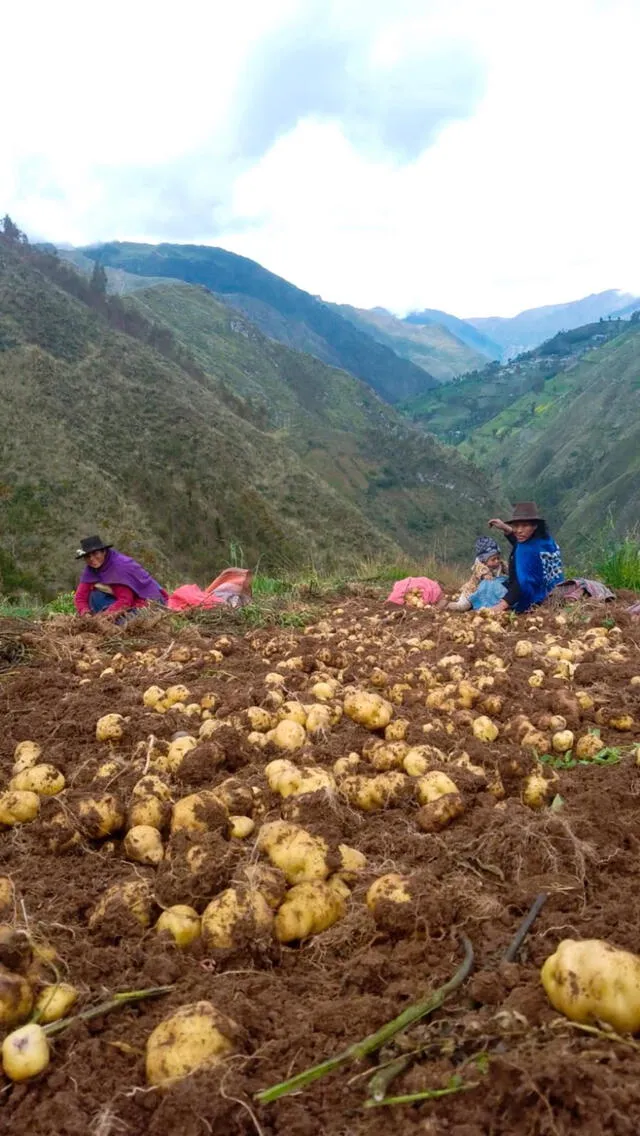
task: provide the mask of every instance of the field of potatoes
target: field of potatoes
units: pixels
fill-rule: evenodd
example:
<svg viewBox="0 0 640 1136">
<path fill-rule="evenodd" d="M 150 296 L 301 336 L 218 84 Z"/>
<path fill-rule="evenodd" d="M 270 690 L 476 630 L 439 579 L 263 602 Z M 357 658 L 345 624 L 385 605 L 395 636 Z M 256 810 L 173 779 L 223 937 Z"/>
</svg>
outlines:
<svg viewBox="0 0 640 1136">
<path fill-rule="evenodd" d="M 551 610 L 520 617 L 394 609 L 369 595 L 332 601 L 305 629 L 211 630 L 138 620 L 117 631 L 60 616 L 38 631 L 2 624 L 0 664 L 0 1036 L 5 1073 L 0 1076 L 1 1130 L 21 1136 L 379 1136 L 394 1127 L 407 1136 L 565 1136 L 636 1136 L 640 1123 L 640 978 L 634 972 L 607 1021 L 597 1012 L 567 1015 L 573 979 L 550 1001 L 539 971 L 563 940 L 603 940 L 626 951 L 640 951 L 640 629 L 618 605 Z M 443 1004 L 365 1050 L 343 1052 L 446 984 L 467 963 Z M 341 1053 L 335 1068 L 293 1092 L 260 1100 L 261 1091 Z M 538 896 L 537 918 L 518 944 L 513 938 Z"/>
</svg>

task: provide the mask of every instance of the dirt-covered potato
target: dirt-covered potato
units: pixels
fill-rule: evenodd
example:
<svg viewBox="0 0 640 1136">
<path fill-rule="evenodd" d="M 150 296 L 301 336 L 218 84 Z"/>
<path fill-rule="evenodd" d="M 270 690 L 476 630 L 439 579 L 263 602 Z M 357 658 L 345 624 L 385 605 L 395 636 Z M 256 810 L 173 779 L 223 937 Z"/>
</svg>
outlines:
<svg viewBox="0 0 640 1136">
<path fill-rule="evenodd" d="M 16 1029 L 7 1035 L 2 1044 L 2 1067 L 6 1076 L 15 1082 L 22 1082 L 41 1073 L 49 1065 L 50 1051 L 47 1036 L 41 1026 L 33 1022 Z"/>
<path fill-rule="evenodd" d="M 35 764 L 14 775 L 9 784 L 10 790 L 24 790 L 37 793 L 41 796 L 53 796 L 61 792 L 65 786 L 65 779 L 63 774 L 53 766 L 49 764 Z"/>
<path fill-rule="evenodd" d="M 172 773 L 177 772 L 185 756 L 198 745 L 198 739 L 188 734 L 183 734 L 173 739 L 170 743 L 166 757 L 166 765 L 168 770 Z"/>
<path fill-rule="evenodd" d="M 141 879 L 112 885 L 100 899 L 89 919 L 89 930 L 97 930 L 108 923 L 110 919 L 120 911 L 127 911 L 142 927 L 146 928 L 150 926 L 154 909 L 154 901 L 147 883 Z"/>
<path fill-rule="evenodd" d="M 191 794 L 175 802 L 173 808 L 170 827 L 172 834 L 183 831 L 191 835 L 195 835 L 219 828 L 226 823 L 225 809 L 218 796 L 210 790 L 202 790 L 198 793 Z"/>
<path fill-rule="evenodd" d="M 118 713 L 110 713 L 101 717 L 96 724 L 96 740 L 104 742 L 112 742 L 121 740 L 124 735 L 124 731 L 126 723 L 124 717 Z"/>
<path fill-rule="evenodd" d="M 260 891 L 240 886 L 226 889 L 209 903 L 202 916 L 201 928 L 204 945 L 210 949 L 230 949 L 242 942 L 241 936 L 253 939 L 260 934 L 270 934 L 273 924 L 273 912 L 267 901 Z"/>
<path fill-rule="evenodd" d="M 127 859 L 143 864 L 157 866 L 162 860 L 164 856 L 164 849 L 161 836 L 157 828 L 153 826 L 142 824 L 130 828 L 124 840 L 123 847 Z"/>
<path fill-rule="evenodd" d="M 59 982 L 49 985 L 45 985 L 39 993 L 35 1003 L 35 1010 L 39 1024 L 47 1024 L 65 1017 L 78 999 L 78 991 L 76 987 L 66 982 Z"/>
<path fill-rule="evenodd" d="M 264 771 L 271 790 L 280 794 L 283 798 L 324 790 L 330 791 L 335 789 L 335 781 L 331 773 L 320 767 L 299 767 L 287 759 L 276 759 L 265 767 Z"/>
<path fill-rule="evenodd" d="M 125 826 L 125 816 L 123 806 L 120 798 L 116 794 L 106 793 L 81 797 L 74 802 L 74 810 L 81 828 L 87 836 L 93 839 L 99 839 L 118 832 Z"/>
<path fill-rule="evenodd" d="M 369 777 L 357 775 L 344 777 L 338 784 L 338 791 L 350 804 L 366 812 L 374 811 L 392 806 L 398 802 L 408 783 L 407 776 L 395 770 Z"/>
<path fill-rule="evenodd" d="M 444 752 L 435 746 L 424 745 L 410 747 L 403 760 L 403 767 L 406 773 L 414 778 L 424 775 L 436 764 L 448 763 L 448 759 Z"/>
<path fill-rule="evenodd" d="M 370 910 L 374 911 L 378 904 L 385 902 L 401 904 L 409 903 L 412 898 L 407 881 L 403 876 L 397 873 L 387 873 L 374 881 L 370 886 L 366 895 L 366 903 Z"/>
<path fill-rule="evenodd" d="M 344 713 L 354 721 L 370 730 L 384 729 L 389 723 L 393 715 L 393 705 L 378 694 L 361 690 L 349 693 L 345 696 L 343 704 Z"/>
<path fill-rule="evenodd" d="M 377 742 L 366 754 L 369 762 L 379 773 L 394 769 L 403 769 L 403 760 L 410 749 L 409 744 L 402 740 L 390 742 L 384 741 Z"/>
<path fill-rule="evenodd" d="M 499 734 L 499 730 L 495 723 L 490 718 L 485 715 L 481 715 L 473 721 L 472 729 L 475 737 L 484 743 L 489 744 L 496 740 Z"/>
<path fill-rule="evenodd" d="M 42 753 L 41 746 L 34 741 L 28 740 L 24 740 L 17 744 L 14 751 L 14 755 L 13 775 L 17 774 L 30 767 L 38 763 Z"/>
<path fill-rule="evenodd" d="M 640 957 L 601 940 L 568 940 L 561 941 L 554 954 L 547 959 L 541 970 L 541 979 L 545 990 L 554 1008 L 574 1021 L 581 1022 L 603 1021 L 619 1032 L 636 1033 L 640 1028 Z"/>
<path fill-rule="evenodd" d="M 589 733 L 578 738 L 575 747 L 575 757 L 581 760 L 590 759 L 594 757 L 603 750 L 603 743 L 599 735 L 593 733 Z"/>
<path fill-rule="evenodd" d="M 340 856 L 340 865 L 337 875 L 348 884 L 352 884 L 356 882 L 361 872 L 366 868 L 367 862 L 366 856 L 357 849 L 345 844 L 340 844 L 338 849 Z"/>
<path fill-rule="evenodd" d="M 290 884 L 327 879 L 331 869 L 327 858 L 328 848 L 327 843 L 321 837 L 313 836 L 303 828 L 285 821 L 274 821 L 262 825 L 258 833 L 257 844 L 259 850 L 265 852 L 273 865 L 281 870 Z"/>
<path fill-rule="evenodd" d="M 146 1042 L 146 1073 L 148 1084 L 155 1086 L 166 1086 L 198 1070 L 219 1062 L 235 1050 L 238 1029 L 234 1022 L 218 1011 L 211 1002 L 203 1001 L 184 1006 L 156 1026 Z"/>
<path fill-rule="evenodd" d="M 299 749 L 305 744 L 307 737 L 306 731 L 303 725 L 296 721 L 288 719 L 282 719 L 274 729 L 268 732 L 267 737 L 268 741 L 279 749 L 289 752 L 293 752 Z"/>
<path fill-rule="evenodd" d="M 260 892 L 273 910 L 277 909 L 282 901 L 287 889 L 287 881 L 283 871 L 269 864 L 259 862 L 246 864 L 239 875 L 239 883 L 248 885 L 251 890 Z"/>
<path fill-rule="evenodd" d="M 155 926 L 156 932 L 168 932 L 178 947 L 183 948 L 189 945 L 201 935 L 201 919 L 197 912 L 191 907 L 187 905 L 174 905 L 164 910 L 160 916 Z"/>
<path fill-rule="evenodd" d="M 229 825 L 229 836 L 236 839 L 245 839 L 252 834 L 255 829 L 255 821 L 251 817 L 243 815 L 230 815 L 228 819 Z"/>
<path fill-rule="evenodd" d="M 10 790 L 0 794 L 0 825 L 14 826 L 30 822 L 37 817 L 40 807 L 40 796 L 34 792 L 23 790 Z"/>
<path fill-rule="evenodd" d="M 345 895 L 333 882 L 316 881 L 297 884 L 288 891 L 275 917 L 275 933 L 278 940 L 285 943 L 304 939 L 327 929 L 344 916 L 346 909 Z"/>
<path fill-rule="evenodd" d="M 9 970 L 3 966 L 0 966 L 0 1027 L 7 1026 L 12 1026 L 24 1021 L 30 1014 L 33 1003 L 33 996 L 31 988 L 27 980 L 24 976 Z"/>
</svg>

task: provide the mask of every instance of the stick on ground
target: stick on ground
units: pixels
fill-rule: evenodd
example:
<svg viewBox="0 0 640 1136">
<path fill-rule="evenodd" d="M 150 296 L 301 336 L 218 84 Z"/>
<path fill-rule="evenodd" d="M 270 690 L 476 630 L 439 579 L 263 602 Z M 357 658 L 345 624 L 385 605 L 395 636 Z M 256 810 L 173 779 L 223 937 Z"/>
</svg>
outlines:
<svg viewBox="0 0 640 1136">
<path fill-rule="evenodd" d="M 269 1103 L 283 1096 L 304 1088 L 349 1061 L 358 1060 L 367 1055 L 374 1052 L 412 1024 L 440 1007 L 448 996 L 464 982 L 473 967 L 474 954 L 472 944 L 466 936 L 462 934 L 461 938 L 465 951 L 464 961 L 450 980 L 434 991 L 429 997 L 411 1005 L 395 1018 L 381 1027 L 378 1031 L 351 1045 L 343 1051 L 285 1081 L 269 1087 L 255 1094 L 255 1099 L 262 1103 Z"/>
<path fill-rule="evenodd" d="M 542 892 L 536 898 L 529 911 L 520 924 L 516 933 L 509 946 L 503 956 L 503 962 L 513 962 L 530 929 L 541 910 L 548 897 L 548 893 Z"/>
</svg>

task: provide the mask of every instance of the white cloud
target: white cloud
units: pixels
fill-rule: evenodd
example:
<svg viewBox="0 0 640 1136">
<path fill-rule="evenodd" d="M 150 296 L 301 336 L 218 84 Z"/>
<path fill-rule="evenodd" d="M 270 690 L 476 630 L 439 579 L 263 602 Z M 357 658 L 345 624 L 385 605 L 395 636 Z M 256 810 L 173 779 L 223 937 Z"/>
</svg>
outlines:
<svg viewBox="0 0 640 1136">
<path fill-rule="evenodd" d="M 401 311 L 430 305 L 463 315 L 512 314 L 523 307 L 571 299 L 612 286 L 640 292 L 640 239 L 634 217 L 638 85 L 636 51 L 640 28 L 640 4 L 635 0 L 396 0 L 248 0 L 236 7 L 185 1 L 179 6 L 114 2 L 107 9 L 65 0 L 54 7 L 28 2 L 3 17 L 3 39 L 16 42 L 0 77 L 5 114 L 0 162 L 0 210 L 7 210 L 28 230 L 53 240 L 154 239 L 216 243 L 257 260 L 315 294 L 365 307 L 380 304 Z"/>
</svg>

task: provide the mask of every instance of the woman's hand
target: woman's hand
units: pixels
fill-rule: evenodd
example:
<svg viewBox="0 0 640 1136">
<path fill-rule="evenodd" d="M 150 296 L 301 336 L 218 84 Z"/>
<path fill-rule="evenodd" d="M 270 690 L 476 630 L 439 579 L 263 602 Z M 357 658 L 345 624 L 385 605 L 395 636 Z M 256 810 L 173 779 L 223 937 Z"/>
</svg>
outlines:
<svg viewBox="0 0 640 1136">
<path fill-rule="evenodd" d="M 496 528 L 500 531 L 509 534 L 513 531 L 510 525 L 498 518 L 493 518 L 488 521 L 488 526 L 491 527 Z"/>
<path fill-rule="evenodd" d="M 496 605 L 494 605 L 489 609 L 495 612 L 503 612 L 509 610 L 509 606 L 505 599 L 499 601 Z"/>
</svg>

